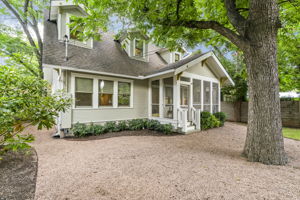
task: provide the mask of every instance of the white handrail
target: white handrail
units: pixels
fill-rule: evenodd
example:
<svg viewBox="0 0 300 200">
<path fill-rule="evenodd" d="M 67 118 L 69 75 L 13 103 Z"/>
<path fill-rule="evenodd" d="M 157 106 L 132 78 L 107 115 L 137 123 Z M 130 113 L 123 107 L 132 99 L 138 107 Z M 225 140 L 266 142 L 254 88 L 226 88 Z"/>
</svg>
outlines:
<svg viewBox="0 0 300 200">
<path fill-rule="evenodd" d="M 192 118 L 191 120 L 194 125 L 195 125 L 197 130 L 200 130 L 201 128 L 201 109 L 197 109 L 193 107 L 191 107 L 191 118 Z"/>
<path fill-rule="evenodd" d="M 178 127 L 182 128 L 182 131 L 185 132 L 187 131 L 187 115 L 188 111 L 187 113 L 188 110 L 186 109 L 178 108 Z"/>
</svg>

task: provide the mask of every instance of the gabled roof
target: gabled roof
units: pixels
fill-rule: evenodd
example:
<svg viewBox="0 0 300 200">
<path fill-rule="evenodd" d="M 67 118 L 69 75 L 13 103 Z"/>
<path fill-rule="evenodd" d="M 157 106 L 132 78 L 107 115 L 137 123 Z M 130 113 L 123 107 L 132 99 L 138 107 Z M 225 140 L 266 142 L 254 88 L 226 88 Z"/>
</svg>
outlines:
<svg viewBox="0 0 300 200">
<path fill-rule="evenodd" d="M 211 52 L 200 54 L 196 54 L 183 59 L 175 63 L 167 64 L 161 56 L 160 57 L 159 51 L 164 49 L 149 43 L 148 50 L 149 62 L 145 62 L 130 58 L 122 47 L 119 41 L 114 40 L 114 35 L 111 33 L 102 33 L 102 41 L 93 41 L 93 49 L 84 48 L 72 45 L 68 45 L 68 61 L 65 61 L 65 44 L 57 39 L 57 27 L 56 23 L 49 21 L 45 21 L 44 26 L 44 37 L 43 60 L 43 65 L 46 66 L 58 67 L 75 71 L 95 73 L 100 73 L 114 76 L 135 78 L 138 79 L 144 79 L 161 75 L 162 74 L 173 72 L 176 74 L 192 66 L 197 63 L 204 61 L 208 64 L 211 70 L 220 78 L 227 78 L 231 84 L 234 84 L 230 77 L 215 55 Z"/>
</svg>

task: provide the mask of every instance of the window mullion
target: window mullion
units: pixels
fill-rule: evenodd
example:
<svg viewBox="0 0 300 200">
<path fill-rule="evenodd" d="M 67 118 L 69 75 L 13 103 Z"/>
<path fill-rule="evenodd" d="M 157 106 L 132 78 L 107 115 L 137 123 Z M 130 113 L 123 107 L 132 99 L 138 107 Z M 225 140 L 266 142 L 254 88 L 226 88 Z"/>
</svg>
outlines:
<svg viewBox="0 0 300 200">
<path fill-rule="evenodd" d="M 93 81 L 93 93 L 92 97 L 93 95 L 93 100 L 92 102 L 93 108 L 98 108 L 99 106 L 99 104 L 98 99 L 99 101 L 98 95 L 99 97 L 99 92 L 98 79 L 94 78 Z"/>
<path fill-rule="evenodd" d="M 113 88 L 113 107 L 116 108 L 118 107 L 118 81 L 114 81 Z"/>
</svg>

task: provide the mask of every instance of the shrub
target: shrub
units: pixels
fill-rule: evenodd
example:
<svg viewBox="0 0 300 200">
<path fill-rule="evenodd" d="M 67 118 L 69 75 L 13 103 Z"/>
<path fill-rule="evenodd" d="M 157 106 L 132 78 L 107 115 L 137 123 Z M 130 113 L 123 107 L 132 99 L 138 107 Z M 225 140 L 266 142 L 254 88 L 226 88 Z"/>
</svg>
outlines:
<svg viewBox="0 0 300 200">
<path fill-rule="evenodd" d="M 128 130 L 128 126 L 126 121 L 119 121 L 117 125 L 117 129 L 120 131 Z"/>
<path fill-rule="evenodd" d="M 106 122 L 104 126 L 106 131 L 109 132 L 116 132 L 120 131 L 118 128 L 118 127 L 116 123 L 117 122 L 111 121 L 113 122 Z"/>
<path fill-rule="evenodd" d="M 105 127 L 101 125 L 94 125 L 94 129 L 93 127 L 94 130 L 93 135 L 100 135 L 106 133 L 107 131 Z"/>
<path fill-rule="evenodd" d="M 220 126 L 224 126 L 224 125 L 226 118 L 226 114 L 223 112 L 216 112 L 218 113 L 214 113 L 214 115 L 220 122 Z"/>
<path fill-rule="evenodd" d="M 145 120 L 141 119 L 135 119 L 128 121 L 128 126 L 129 130 L 141 130 L 145 128 Z"/>
<path fill-rule="evenodd" d="M 160 125 L 161 125 L 159 121 L 155 120 L 148 120 L 146 124 L 146 128 L 150 130 L 154 130 L 159 131 L 160 129 Z"/>
<path fill-rule="evenodd" d="M 173 128 L 171 124 L 160 124 L 159 130 L 157 131 L 163 132 L 165 134 L 171 134 L 173 132 Z"/>
<path fill-rule="evenodd" d="M 78 123 L 77 123 L 73 126 L 72 131 L 75 137 L 79 137 L 88 136 L 89 132 L 89 130 L 86 124 Z"/>
<path fill-rule="evenodd" d="M 201 129 L 205 130 L 216 127 L 219 127 L 220 123 L 220 122 L 215 116 L 208 112 L 205 111 L 201 113 Z"/>
</svg>

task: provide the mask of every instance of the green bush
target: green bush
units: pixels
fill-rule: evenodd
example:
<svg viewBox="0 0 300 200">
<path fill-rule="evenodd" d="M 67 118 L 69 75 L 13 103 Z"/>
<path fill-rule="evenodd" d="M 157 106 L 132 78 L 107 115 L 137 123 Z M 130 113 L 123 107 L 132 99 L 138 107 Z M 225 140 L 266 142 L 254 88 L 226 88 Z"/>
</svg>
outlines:
<svg viewBox="0 0 300 200">
<path fill-rule="evenodd" d="M 160 129 L 160 125 L 161 125 L 159 121 L 155 120 L 148 120 L 146 124 L 146 128 L 150 130 L 152 130 L 159 131 Z"/>
<path fill-rule="evenodd" d="M 75 137 L 81 137 L 88 136 L 89 134 L 88 126 L 85 124 L 79 123 L 77 123 L 73 126 L 72 131 Z"/>
<path fill-rule="evenodd" d="M 128 126 L 129 130 L 141 130 L 145 128 L 145 120 L 141 119 L 132 119 L 134 120 L 129 120 L 128 122 Z"/>
<path fill-rule="evenodd" d="M 117 129 L 120 131 L 128 130 L 128 126 L 126 121 L 119 121 L 117 125 Z"/>
<path fill-rule="evenodd" d="M 171 134 L 173 132 L 173 128 L 171 124 L 160 124 L 159 130 L 157 131 L 163 132 L 165 134 Z"/>
<path fill-rule="evenodd" d="M 106 131 L 109 132 L 116 132 L 120 131 L 118 128 L 117 123 L 113 121 L 111 122 L 106 122 L 104 126 Z"/>
<path fill-rule="evenodd" d="M 119 121 L 118 123 L 114 122 L 106 122 L 104 126 L 100 125 L 96 125 L 92 123 L 89 125 L 84 124 L 80 123 L 76 123 L 71 130 L 73 133 L 75 137 L 82 137 L 87 136 L 104 134 L 108 132 L 115 132 L 127 130 L 134 130 L 132 131 L 147 129 L 161 132 L 165 134 L 170 134 L 173 132 L 173 128 L 171 124 L 160 124 L 160 122 L 156 120 L 134 119 L 133 120 L 125 121 Z"/>
<path fill-rule="evenodd" d="M 223 112 L 216 112 L 218 113 L 214 113 L 214 116 L 219 120 L 220 124 L 220 126 L 224 126 L 224 125 L 226 118 L 226 114 Z"/>
<path fill-rule="evenodd" d="M 204 111 L 204 112 L 201 113 L 201 128 L 202 130 L 206 130 L 212 128 L 221 126 L 220 125 L 220 121 L 213 115 L 209 112 Z"/>
</svg>

